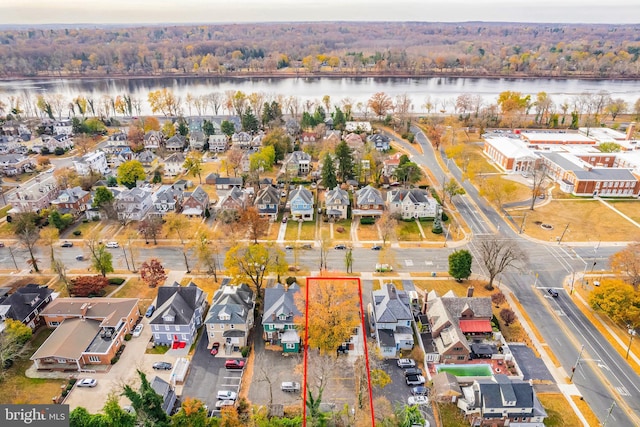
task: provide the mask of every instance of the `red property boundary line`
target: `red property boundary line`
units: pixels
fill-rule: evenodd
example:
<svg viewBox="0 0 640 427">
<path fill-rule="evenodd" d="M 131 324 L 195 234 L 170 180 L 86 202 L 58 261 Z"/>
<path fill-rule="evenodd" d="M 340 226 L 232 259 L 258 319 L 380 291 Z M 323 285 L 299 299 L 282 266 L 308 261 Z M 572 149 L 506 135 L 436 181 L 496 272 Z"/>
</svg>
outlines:
<svg viewBox="0 0 640 427">
<path fill-rule="evenodd" d="M 303 427 L 307 426 L 306 410 L 307 392 L 308 355 L 308 333 L 309 317 L 308 313 L 309 305 L 309 294 L 310 282 L 314 280 L 321 281 L 344 280 L 356 281 L 358 286 L 358 292 L 360 308 L 361 328 L 361 332 L 363 337 L 366 366 L 370 408 L 371 418 L 371 425 L 375 427 L 375 420 L 372 391 L 371 382 L 369 358 L 367 340 L 367 331 L 364 316 L 364 308 L 363 304 L 361 279 L 358 277 L 343 277 L 322 276 L 318 277 L 306 277 L 305 304 L 305 335 L 303 347 L 304 347 L 303 401 Z"/>
</svg>

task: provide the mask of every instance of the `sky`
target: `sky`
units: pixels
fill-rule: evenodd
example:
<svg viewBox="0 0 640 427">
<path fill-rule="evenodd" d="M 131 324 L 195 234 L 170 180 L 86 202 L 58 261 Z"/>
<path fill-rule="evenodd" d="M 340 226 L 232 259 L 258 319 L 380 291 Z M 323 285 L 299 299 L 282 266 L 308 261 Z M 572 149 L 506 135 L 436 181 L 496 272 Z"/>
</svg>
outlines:
<svg viewBox="0 0 640 427">
<path fill-rule="evenodd" d="M 443 22 L 488 21 L 517 22 L 615 23 L 622 24 L 640 23 L 640 0 L 610 0 L 611 3 L 600 0 L 0 0 L 0 25 L 59 24 L 120 24 L 251 22 L 300 21 L 418 21 Z"/>
</svg>

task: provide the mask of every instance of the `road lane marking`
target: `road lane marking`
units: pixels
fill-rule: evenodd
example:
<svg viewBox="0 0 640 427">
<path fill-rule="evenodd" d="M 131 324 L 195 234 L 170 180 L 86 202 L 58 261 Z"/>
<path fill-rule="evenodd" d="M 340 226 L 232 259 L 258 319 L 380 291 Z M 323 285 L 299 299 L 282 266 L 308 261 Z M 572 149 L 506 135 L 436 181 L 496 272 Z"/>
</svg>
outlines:
<svg viewBox="0 0 640 427">
<path fill-rule="evenodd" d="M 413 260 L 409 259 L 405 259 L 405 261 L 404 261 L 406 266 L 409 267 L 413 266 L 414 265 Z"/>
</svg>

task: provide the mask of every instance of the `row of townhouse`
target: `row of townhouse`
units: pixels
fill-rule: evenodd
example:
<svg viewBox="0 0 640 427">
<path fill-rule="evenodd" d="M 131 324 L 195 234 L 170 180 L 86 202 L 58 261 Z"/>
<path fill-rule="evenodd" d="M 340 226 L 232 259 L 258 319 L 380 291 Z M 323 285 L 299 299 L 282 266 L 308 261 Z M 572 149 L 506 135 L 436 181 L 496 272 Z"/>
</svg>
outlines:
<svg viewBox="0 0 640 427">
<path fill-rule="evenodd" d="M 115 197 L 115 205 L 120 221 L 141 221 L 149 215 L 158 216 L 163 216 L 170 212 L 179 212 L 190 217 L 204 217 L 209 207 L 210 202 L 208 193 L 199 185 L 191 191 L 187 191 L 179 185 L 163 185 L 154 191 L 149 187 L 138 187 L 116 192 Z"/>
</svg>

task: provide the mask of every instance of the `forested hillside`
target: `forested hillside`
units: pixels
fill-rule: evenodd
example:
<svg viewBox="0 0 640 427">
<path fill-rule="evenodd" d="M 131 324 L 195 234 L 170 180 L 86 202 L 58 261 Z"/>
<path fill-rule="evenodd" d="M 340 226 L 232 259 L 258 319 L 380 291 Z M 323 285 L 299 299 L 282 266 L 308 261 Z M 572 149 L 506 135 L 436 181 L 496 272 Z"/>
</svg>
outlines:
<svg viewBox="0 0 640 427">
<path fill-rule="evenodd" d="M 0 30 L 0 78 L 77 76 L 192 75 L 252 75 L 304 73 L 347 75 L 416 75 L 581 77 L 604 78 L 636 78 L 640 76 L 640 25 L 521 24 L 501 23 L 389 23 L 316 22 L 312 23 L 281 23 L 119 27 L 109 26 L 86 28 L 35 27 L 31 29 Z"/>
</svg>

